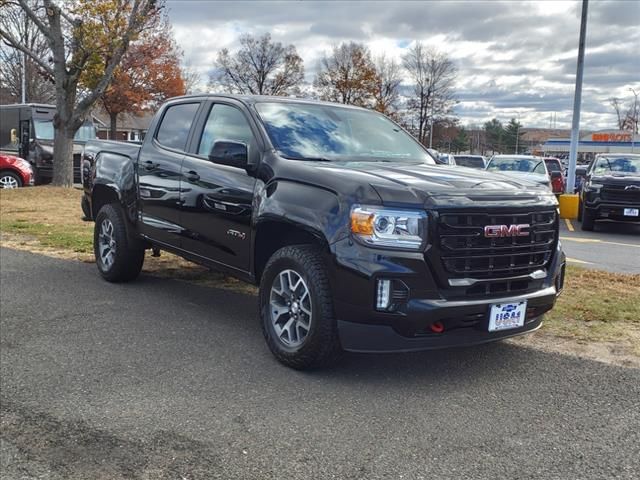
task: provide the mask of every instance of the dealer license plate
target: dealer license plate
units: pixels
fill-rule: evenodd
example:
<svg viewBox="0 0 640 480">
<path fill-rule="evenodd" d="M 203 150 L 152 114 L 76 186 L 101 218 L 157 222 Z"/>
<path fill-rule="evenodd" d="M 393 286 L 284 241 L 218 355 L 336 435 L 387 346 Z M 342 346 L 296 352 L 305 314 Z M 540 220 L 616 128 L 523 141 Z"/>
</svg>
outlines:
<svg viewBox="0 0 640 480">
<path fill-rule="evenodd" d="M 636 216 L 634 217 L 640 216 L 640 209 L 630 208 L 625 208 L 623 214 L 624 212 L 624 216 Z"/>
<path fill-rule="evenodd" d="M 491 305 L 488 330 L 491 332 L 512 329 L 522 327 L 524 324 L 526 313 L 527 301 L 522 301 L 517 303 L 504 303 Z"/>
</svg>

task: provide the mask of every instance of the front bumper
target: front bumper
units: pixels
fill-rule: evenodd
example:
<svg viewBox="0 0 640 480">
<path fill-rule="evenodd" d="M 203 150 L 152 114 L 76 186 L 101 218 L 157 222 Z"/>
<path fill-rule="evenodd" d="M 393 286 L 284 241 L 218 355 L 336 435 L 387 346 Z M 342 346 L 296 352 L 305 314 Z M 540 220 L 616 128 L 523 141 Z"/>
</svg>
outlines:
<svg viewBox="0 0 640 480">
<path fill-rule="evenodd" d="M 640 209 L 640 204 L 620 203 L 599 201 L 597 202 L 585 203 L 585 208 L 590 211 L 594 212 L 597 218 L 608 218 L 616 220 L 629 221 L 640 221 L 640 217 L 636 216 L 628 216 L 624 215 L 625 209 Z"/>
<path fill-rule="evenodd" d="M 383 353 L 416 351 L 479 344 L 498 340 L 534 331 L 541 326 L 543 314 L 551 309 L 563 287 L 564 277 L 565 257 L 559 244 L 546 270 L 546 277 L 531 283 L 532 289 L 519 293 L 467 296 L 439 284 L 433 270 L 422 252 L 394 252 L 373 249 L 345 240 L 332 246 L 334 261 L 330 272 L 340 341 L 344 350 L 356 352 Z M 517 302 L 527 300 L 527 313 L 524 326 L 517 329 L 494 332 L 488 332 L 489 311 L 492 304 Z M 380 312 L 375 309 L 376 280 L 382 277 L 397 279 L 407 287 L 408 293 L 401 307 L 395 312 Z M 431 327 L 438 321 L 443 327 L 443 331 L 436 333 Z"/>
<path fill-rule="evenodd" d="M 390 325 L 370 325 L 338 320 L 338 327 L 341 344 L 345 351 L 369 353 L 383 353 L 406 352 L 473 345 L 496 341 L 534 331 L 541 326 L 543 313 L 551 309 L 555 302 L 557 292 L 554 286 L 534 294 L 500 300 L 496 299 L 471 302 L 435 302 L 424 300 L 416 302 L 414 314 L 421 315 L 430 322 L 441 321 L 445 325 L 455 322 L 458 326 L 440 333 L 424 333 L 410 337 L 400 334 Z M 490 304 L 518 301 L 527 298 L 528 312 L 524 326 L 516 329 L 493 332 L 488 332 L 488 321 Z M 464 319 L 471 319 L 468 326 L 464 325 Z"/>
</svg>

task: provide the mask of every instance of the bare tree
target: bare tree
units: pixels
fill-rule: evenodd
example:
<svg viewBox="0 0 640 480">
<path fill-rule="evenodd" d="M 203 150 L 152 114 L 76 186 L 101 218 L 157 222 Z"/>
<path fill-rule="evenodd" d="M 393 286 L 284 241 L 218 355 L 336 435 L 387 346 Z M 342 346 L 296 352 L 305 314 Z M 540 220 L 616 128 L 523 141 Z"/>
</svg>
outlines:
<svg viewBox="0 0 640 480">
<path fill-rule="evenodd" d="M 182 76 L 185 88 L 186 94 L 193 94 L 199 92 L 199 86 L 201 82 L 201 76 L 199 72 L 188 62 L 182 69 Z"/>
<path fill-rule="evenodd" d="M 320 90 L 320 99 L 361 106 L 373 106 L 376 87 L 376 69 L 368 49 L 362 44 L 351 42 L 333 47 L 331 54 L 321 59 L 320 70 L 313 84 Z"/>
<path fill-rule="evenodd" d="M 10 96 L 16 99 L 22 98 L 23 80 L 24 75 L 25 101 L 32 103 L 51 103 L 55 101 L 55 89 L 52 77 L 42 70 L 34 60 L 14 48 L 5 41 L 0 41 L 0 85 L 6 88 Z M 0 29 L 9 32 L 15 38 L 19 38 L 32 52 L 37 52 L 40 57 L 44 58 L 50 54 L 46 39 L 36 26 L 29 18 L 24 11 L 18 8 L 9 8 L 5 6 L 0 17 Z"/>
<path fill-rule="evenodd" d="M 54 142 L 53 185 L 71 186 L 73 181 L 72 149 L 74 134 L 83 123 L 91 108 L 110 83 L 114 71 L 120 62 L 130 43 L 144 27 L 146 18 L 157 6 L 158 0 L 114 0 L 110 2 L 74 2 L 62 4 L 53 0 L 0 0 L 0 6 L 3 10 L 21 8 L 46 39 L 50 52 L 50 57 L 44 57 L 8 30 L 0 29 L 0 37 L 11 46 L 29 56 L 43 72 L 54 79 L 56 94 L 56 114 L 54 118 L 55 137 Z M 81 76 L 89 71 L 101 76 L 94 88 L 85 91 L 81 98 L 78 94 Z"/>
<path fill-rule="evenodd" d="M 640 105 L 639 94 L 634 88 L 629 88 L 633 95 L 633 98 L 627 106 L 625 106 L 622 100 L 616 97 L 608 99 L 616 114 L 617 120 L 617 127 L 621 130 L 626 130 L 631 131 L 634 133 L 639 133 L 638 129 L 638 125 L 640 117 Z"/>
<path fill-rule="evenodd" d="M 216 63 L 218 71 L 211 75 L 210 85 L 215 87 L 218 83 L 228 92 L 233 93 L 266 95 L 287 95 L 296 93 L 298 87 L 304 76 L 304 70 L 303 61 L 293 45 L 284 46 L 279 42 L 272 42 L 270 34 L 266 34 L 258 38 L 249 35 L 241 35 L 240 40 L 241 48 L 232 55 L 227 48 L 220 51 Z"/>
<path fill-rule="evenodd" d="M 427 137 L 432 124 L 436 118 L 448 115 L 452 110 L 455 100 L 453 88 L 457 72 L 456 67 L 446 54 L 425 47 L 418 41 L 403 57 L 403 63 L 409 77 L 413 83 L 413 95 L 408 102 L 408 109 L 415 118 L 415 136 L 424 144 L 428 144 Z"/>
<path fill-rule="evenodd" d="M 400 67 L 393 59 L 387 59 L 383 54 L 375 59 L 375 69 L 376 73 L 375 82 L 375 87 L 373 95 L 374 101 L 374 109 L 384 114 L 393 116 L 397 110 L 397 105 L 399 98 L 399 90 L 401 82 Z"/>
</svg>

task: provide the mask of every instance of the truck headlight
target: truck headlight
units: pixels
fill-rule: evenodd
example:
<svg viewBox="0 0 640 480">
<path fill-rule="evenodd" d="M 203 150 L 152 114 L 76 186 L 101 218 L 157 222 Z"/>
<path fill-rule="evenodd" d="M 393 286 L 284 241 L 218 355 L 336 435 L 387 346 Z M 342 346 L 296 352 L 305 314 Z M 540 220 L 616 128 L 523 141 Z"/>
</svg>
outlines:
<svg viewBox="0 0 640 480">
<path fill-rule="evenodd" d="M 586 190 L 589 191 L 595 192 L 599 192 L 603 185 L 598 183 L 597 183 L 590 182 L 585 185 Z"/>
<path fill-rule="evenodd" d="M 355 205 L 351 211 L 351 232 L 361 241 L 369 245 L 405 249 L 418 250 L 426 243 L 427 229 L 427 217 L 426 212 L 415 210 L 390 209 L 372 206 L 363 206 Z"/>
</svg>

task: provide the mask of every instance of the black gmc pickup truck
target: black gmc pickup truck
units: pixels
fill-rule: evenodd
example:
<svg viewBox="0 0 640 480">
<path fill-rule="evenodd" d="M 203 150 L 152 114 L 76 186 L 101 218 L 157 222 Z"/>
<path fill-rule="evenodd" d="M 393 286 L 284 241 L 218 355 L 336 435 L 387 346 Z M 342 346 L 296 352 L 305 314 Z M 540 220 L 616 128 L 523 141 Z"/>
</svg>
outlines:
<svg viewBox="0 0 640 480">
<path fill-rule="evenodd" d="M 579 215 L 582 230 L 593 231 L 597 219 L 607 219 L 630 222 L 640 222 L 640 154 L 598 154 L 589 166 L 580 193 L 580 206 Z"/>
<path fill-rule="evenodd" d="M 557 201 L 549 189 L 484 171 L 436 165 L 429 153 L 398 125 L 376 112 L 349 106 L 284 98 L 209 95 L 174 98 L 158 111 L 141 146 L 103 141 L 88 142 L 83 157 L 84 206 L 95 222 L 94 246 L 98 269 L 106 280 L 114 282 L 133 280 L 141 270 L 146 249 L 165 250 L 201 264 L 224 271 L 260 286 L 258 315 L 270 351 L 284 364 L 301 369 L 332 363 L 343 350 L 359 352 L 403 352 L 488 342 L 536 330 L 562 290 L 565 260 L 559 241 Z"/>
</svg>

